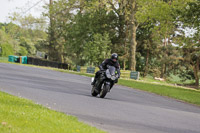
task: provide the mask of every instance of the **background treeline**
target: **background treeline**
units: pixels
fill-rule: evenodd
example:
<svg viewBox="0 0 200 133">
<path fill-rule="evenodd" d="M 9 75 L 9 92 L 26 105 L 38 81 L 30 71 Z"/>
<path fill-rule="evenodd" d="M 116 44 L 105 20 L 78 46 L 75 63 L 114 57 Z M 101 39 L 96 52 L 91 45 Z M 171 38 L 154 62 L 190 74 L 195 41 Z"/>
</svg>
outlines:
<svg viewBox="0 0 200 133">
<path fill-rule="evenodd" d="M 0 44 L 8 45 L 12 43 L 13 51 L 8 51 L 20 54 L 34 54 L 35 50 L 47 52 L 50 60 L 68 63 L 72 65 L 99 65 L 105 58 L 109 58 L 110 54 L 114 52 L 118 53 L 120 58 L 120 62 L 122 69 L 140 71 L 142 76 L 151 75 L 155 77 L 168 78 L 173 75 L 177 75 L 183 80 L 194 80 L 196 86 L 199 86 L 199 79 L 200 35 L 200 0 L 55 0 L 51 0 L 51 4 L 45 7 L 47 11 L 43 13 L 48 19 L 48 27 L 45 32 L 45 25 L 42 18 L 36 19 L 31 16 L 23 17 L 15 14 L 11 17 L 14 24 L 1 24 L 1 35 L 6 36 L 0 38 Z M 33 23 L 27 22 L 22 23 L 21 19 L 25 21 L 30 17 L 35 19 Z"/>
<path fill-rule="evenodd" d="M 47 46 L 45 49 L 45 45 L 49 42 L 47 42 L 47 33 L 45 32 L 46 24 L 45 19 L 43 18 L 35 18 L 31 15 L 23 17 L 20 15 L 16 13 L 15 13 L 10 17 L 11 21 L 10 23 L 0 23 L 0 46 L 2 50 L 0 54 L 0 56 L 4 56 L 5 57 L 9 55 L 13 55 L 28 56 L 35 56 L 37 51 L 43 51 L 47 52 Z"/>
</svg>

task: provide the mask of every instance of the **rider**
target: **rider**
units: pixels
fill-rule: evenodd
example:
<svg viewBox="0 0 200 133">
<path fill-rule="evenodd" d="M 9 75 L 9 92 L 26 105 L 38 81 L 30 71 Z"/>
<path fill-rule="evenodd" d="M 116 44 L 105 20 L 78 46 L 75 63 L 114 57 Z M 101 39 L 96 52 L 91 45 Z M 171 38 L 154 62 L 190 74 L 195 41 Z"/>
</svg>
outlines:
<svg viewBox="0 0 200 133">
<path fill-rule="evenodd" d="M 104 60 L 100 66 L 99 67 L 100 70 L 96 72 L 94 80 L 91 84 L 92 85 L 94 85 L 98 77 L 101 73 L 101 71 L 103 71 L 107 69 L 108 69 L 109 66 L 113 66 L 117 69 L 117 73 L 118 73 L 120 79 L 120 66 L 118 60 L 118 54 L 117 53 L 113 53 L 111 56 L 111 58 L 109 59 Z M 117 83 L 117 80 L 114 82 Z"/>
</svg>

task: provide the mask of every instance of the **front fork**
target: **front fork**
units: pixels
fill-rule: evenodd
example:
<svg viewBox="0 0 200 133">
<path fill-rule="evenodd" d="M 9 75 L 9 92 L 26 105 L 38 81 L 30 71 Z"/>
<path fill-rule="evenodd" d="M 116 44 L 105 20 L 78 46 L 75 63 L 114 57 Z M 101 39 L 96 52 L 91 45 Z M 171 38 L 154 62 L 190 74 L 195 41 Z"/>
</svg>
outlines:
<svg viewBox="0 0 200 133">
<path fill-rule="evenodd" d="M 95 91 L 98 93 L 100 93 L 102 85 L 102 81 L 103 82 L 100 78 L 98 79 L 97 80 L 95 84 Z"/>
<path fill-rule="evenodd" d="M 114 81 L 105 81 L 104 83 L 104 87 L 105 85 L 109 86 L 109 91 L 108 89 L 109 93 L 112 88 L 114 84 Z"/>
<path fill-rule="evenodd" d="M 97 93 L 101 93 L 100 92 L 103 84 L 105 86 L 109 86 L 109 90 L 108 91 L 109 93 L 114 84 L 114 81 L 106 80 L 105 81 L 105 76 L 101 75 L 100 74 L 99 80 L 98 78 L 95 84 L 95 89 Z"/>
</svg>

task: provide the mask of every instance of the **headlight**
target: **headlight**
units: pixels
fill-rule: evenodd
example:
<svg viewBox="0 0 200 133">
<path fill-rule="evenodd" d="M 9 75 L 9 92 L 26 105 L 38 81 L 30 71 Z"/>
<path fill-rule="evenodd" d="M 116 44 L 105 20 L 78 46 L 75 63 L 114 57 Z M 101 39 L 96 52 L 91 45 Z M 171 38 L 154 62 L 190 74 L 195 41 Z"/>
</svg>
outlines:
<svg viewBox="0 0 200 133">
<path fill-rule="evenodd" d="M 114 80 L 117 78 L 115 76 L 111 76 L 111 79 Z"/>
<path fill-rule="evenodd" d="M 120 77 L 118 76 L 120 75 L 116 74 L 116 78 Z"/>
<path fill-rule="evenodd" d="M 109 70 L 107 68 L 106 72 L 106 76 L 107 78 L 111 78 L 111 76 Z"/>
</svg>

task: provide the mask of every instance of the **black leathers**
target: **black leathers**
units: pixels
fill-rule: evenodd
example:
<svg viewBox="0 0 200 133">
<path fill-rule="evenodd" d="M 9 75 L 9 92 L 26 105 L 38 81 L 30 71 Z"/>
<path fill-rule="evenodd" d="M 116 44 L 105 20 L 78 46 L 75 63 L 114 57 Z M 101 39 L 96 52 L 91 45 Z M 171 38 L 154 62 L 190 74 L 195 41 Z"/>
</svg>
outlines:
<svg viewBox="0 0 200 133">
<path fill-rule="evenodd" d="M 101 70 L 96 72 L 94 82 L 91 84 L 95 84 L 93 83 L 97 81 L 96 80 L 100 74 L 101 72 L 102 71 L 108 69 L 109 66 L 114 66 L 117 70 L 119 76 L 120 78 L 120 66 L 118 62 L 119 61 L 113 62 L 112 59 L 107 59 L 103 61 L 101 65 L 99 65 L 99 69 Z"/>
<path fill-rule="evenodd" d="M 120 66 L 117 60 L 116 62 L 112 61 L 112 59 L 106 59 L 106 61 L 105 59 L 99 67 L 100 70 L 104 70 L 108 69 L 108 66 L 114 66 L 117 70 L 119 76 L 120 78 Z"/>
</svg>

